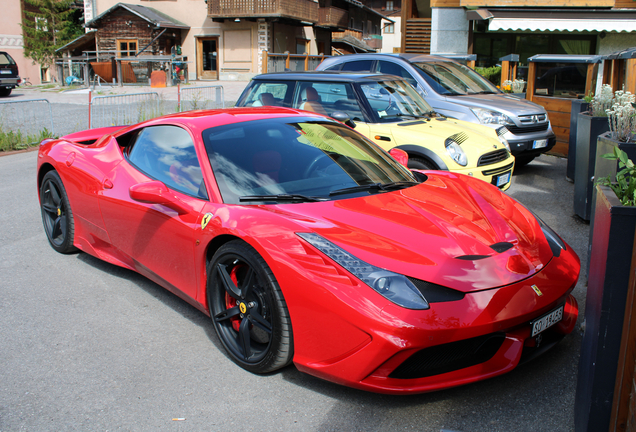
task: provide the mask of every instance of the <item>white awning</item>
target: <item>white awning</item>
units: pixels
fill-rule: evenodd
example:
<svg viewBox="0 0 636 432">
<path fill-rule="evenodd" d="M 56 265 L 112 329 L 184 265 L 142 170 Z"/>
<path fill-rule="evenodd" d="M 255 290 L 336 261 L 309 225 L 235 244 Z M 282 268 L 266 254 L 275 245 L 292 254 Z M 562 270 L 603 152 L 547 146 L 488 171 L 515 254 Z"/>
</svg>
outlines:
<svg viewBox="0 0 636 432">
<path fill-rule="evenodd" d="M 495 17 L 490 21 L 488 31 L 507 30 L 550 31 L 561 31 L 578 32 L 582 31 L 599 32 L 603 31 L 608 32 L 636 32 L 636 20 L 632 19 L 557 19 L 551 18 Z"/>
</svg>

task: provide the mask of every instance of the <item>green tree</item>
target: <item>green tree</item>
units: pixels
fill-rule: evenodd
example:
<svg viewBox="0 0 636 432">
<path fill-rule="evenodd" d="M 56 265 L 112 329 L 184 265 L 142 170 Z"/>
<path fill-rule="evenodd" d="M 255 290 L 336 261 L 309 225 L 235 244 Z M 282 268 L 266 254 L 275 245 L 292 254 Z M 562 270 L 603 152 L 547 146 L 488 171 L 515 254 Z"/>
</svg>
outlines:
<svg viewBox="0 0 636 432">
<path fill-rule="evenodd" d="M 76 10 L 71 8 L 74 0 L 23 0 L 24 19 L 22 24 L 24 44 L 24 54 L 35 62 L 45 66 L 50 66 L 54 62 L 56 55 L 55 50 L 82 34 L 82 28 L 77 19 Z"/>
</svg>

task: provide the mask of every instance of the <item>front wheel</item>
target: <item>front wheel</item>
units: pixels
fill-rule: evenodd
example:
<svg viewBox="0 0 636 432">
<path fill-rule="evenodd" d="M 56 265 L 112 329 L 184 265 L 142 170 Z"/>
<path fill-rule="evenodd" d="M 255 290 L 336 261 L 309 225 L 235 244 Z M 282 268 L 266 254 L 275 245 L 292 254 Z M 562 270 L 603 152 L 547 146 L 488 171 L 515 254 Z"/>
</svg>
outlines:
<svg viewBox="0 0 636 432">
<path fill-rule="evenodd" d="M 293 355 L 292 327 L 285 300 L 278 284 L 270 268 L 261 256 L 250 246 L 238 239 L 225 244 L 217 251 L 207 267 L 208 280 L 207 291 L 210 313 L 218 336 L 232 360 L 245 369 L 255 373 L 268 373 L 286 366 L 291 362 Z"/>
<path fill-rule="evenodd" d="M 43 178 L 40 188 L 40 203 L 44 229 L 50 244 L 57 252 L 67 254 L 77 251 L 73 244 L 74 238 L 74 220 L 67 194 L 59 174 L 55 171 L 50 171 Z"/>
<path fill-rule="evenodd" d="M 516 156 L 515 159 L 515 163 L 516 167 L 520 167 L 524 166 L 528 164 L 535 159 L 535 156 Z"/>
<path fill-rule="evenodd" d="M 425 170 L 438 170 L 439 168 L 435 165 L 427 160 L 413 157 L 413 158 L 409 157 L 408 164 L 408 168 L 410 169 Z"/>
</svg>

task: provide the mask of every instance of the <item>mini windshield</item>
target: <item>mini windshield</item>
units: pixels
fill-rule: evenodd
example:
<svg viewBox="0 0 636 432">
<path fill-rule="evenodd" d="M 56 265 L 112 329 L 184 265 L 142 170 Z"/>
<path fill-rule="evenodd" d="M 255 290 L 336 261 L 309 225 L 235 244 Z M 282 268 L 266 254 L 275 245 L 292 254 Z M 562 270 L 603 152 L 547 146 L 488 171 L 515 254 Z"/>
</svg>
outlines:
<svg viewBox="0 0 636 432">
<path fill-rule="evenodd" d="M 444 95 L 494 94 L 501 93 L 494 85 L 471 69 L 461 64 L 453 62 L 443 62 L 424 62 L 412 63 L 418 70 L 420 74 L 432 88 L 435 92 Z"/>
<path fill-rule="evenodd" d="M 390 122 L 403 121 L 406 117 L 417 118 L 431 115 L 433 111 L 432 107 L 415 91 L 411 85 L 404 81 L 380 81 L 376 82 L 359 84 L 362 91 L 372 109 L 372 113 L 376 116 L 375 122 Z"/>
<path fill-rule="evenodd" d="M 225 203 L 236 204 L 251 204 L 317 201 L 345 198 L 413 186 L 417 182 L 410 172 L 373 143 L 345 126 L 337 122 L 294 117 L 241 122 L 207 129 L 203 133 L 203 139 L 216 180 Z"/>
</svg>

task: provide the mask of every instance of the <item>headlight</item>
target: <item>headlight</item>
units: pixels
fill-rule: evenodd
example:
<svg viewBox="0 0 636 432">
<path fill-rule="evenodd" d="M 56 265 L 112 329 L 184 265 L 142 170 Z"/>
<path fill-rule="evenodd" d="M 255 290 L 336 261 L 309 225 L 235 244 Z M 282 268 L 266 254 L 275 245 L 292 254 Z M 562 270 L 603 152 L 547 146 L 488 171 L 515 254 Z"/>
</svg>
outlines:
<svg viewBox="0 0 636 432">
<path fill-rule="evenodd" d="M 493 111 L 479 108 L 470 109 L 477 117 L 482 124 L 500 124 L 504 125 L 508 124 L 512 125 L 514 123 L 509 117 L 502 113 L 497 111 Z"/>
<path fill-rule="evenodd" d="M 461 147 L 458 143 L 451 139 L 446 139 L 445 144 L 446 151 L 449 156 L 457 163 L 462 166 L 466 166 L 468 161 L 466 155 Z"/>
<path fill-rule="evenodd" d="M 422 310 L 429 309 L 429 303 L 415 286 L 403 275 L 391 272 L 369 264 L 357 258 L 341 248 L 317 234 L 313 233 L 297 233 L 297 235 L 328 256 L 341 266 L 387 299 L 400 306 L 410 309 Z"/>
</svg>

